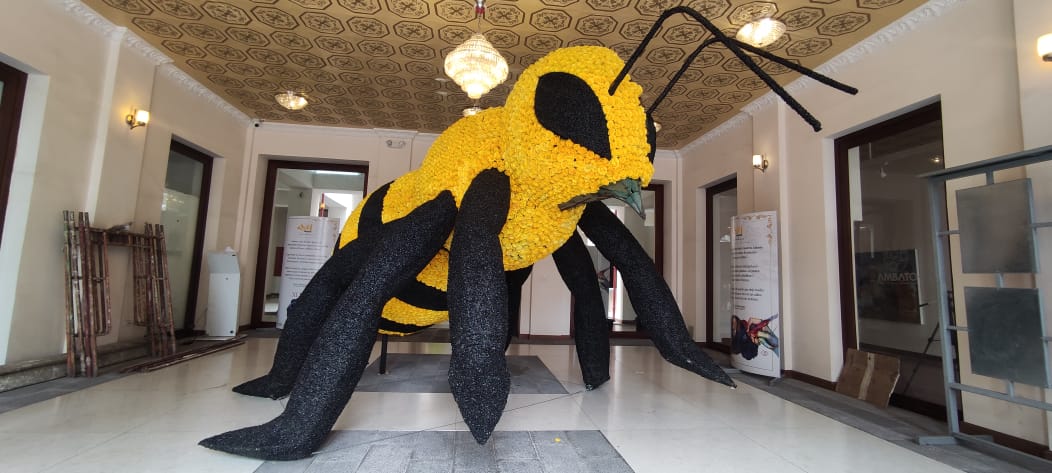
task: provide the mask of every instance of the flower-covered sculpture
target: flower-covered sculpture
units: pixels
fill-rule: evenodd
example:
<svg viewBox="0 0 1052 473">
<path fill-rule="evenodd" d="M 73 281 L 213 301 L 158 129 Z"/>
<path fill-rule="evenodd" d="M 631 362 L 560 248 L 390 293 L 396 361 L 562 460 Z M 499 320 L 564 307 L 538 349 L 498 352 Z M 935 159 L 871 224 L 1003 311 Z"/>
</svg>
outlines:
<svg viewBox="0 0 1052 473">
<path fill-rule="evenodd" d="M 665 17 L 681 12 L 695 19 L 715 35 L 697 49 L 659 98 L 658 102 L 702 49 L 718 41 L 728 47 L 817 128 L 817 123 L 756 65 L 743 49 L 830 83 L 828 78 L 729 38 L 694 10 L 681 6 L 665 12 L 627 64 L 609 49 L 589 46 L 557 49 L 523 71 L 504 105 L 455 122 L 435 141 L 421 167 L 372 192 L 351 216 L 342 233 L 340 247 L 291 306 L 270 373 L 234 388 L 237 393 L 274 398 L 290 396 L 283 414 L 264 424 L 225 433 L 200 442 L 207 447 L 240 455 L 271 460 L 306 458 L 321 445 L 359 382 L 378 332 L 407 335 L 449 318 L 452 352 L 448 381 L 465 422 L 478 442 L 486 443 L 502 414 L 511 385 L 504 356 L 509 334 L 509 291 L 514 299 L 533 263 L 551 254 L 573 296 L 575 340 L 586 387 L 593 390 L 609 379 L 608 326 L 594 267 L 578 228 L 621 270 L 628 295 L 661 355 L 673 364 L 729 386 L 735 382 L 692 341 L 673 296 L 644 249 L 600 200 L 614 196 L 642 213 L 639 191 L 652 179 L 656 132 L 649 112 L 640 105 L 641 87 L 627 79 L 627 72 Z"/>
</svg>

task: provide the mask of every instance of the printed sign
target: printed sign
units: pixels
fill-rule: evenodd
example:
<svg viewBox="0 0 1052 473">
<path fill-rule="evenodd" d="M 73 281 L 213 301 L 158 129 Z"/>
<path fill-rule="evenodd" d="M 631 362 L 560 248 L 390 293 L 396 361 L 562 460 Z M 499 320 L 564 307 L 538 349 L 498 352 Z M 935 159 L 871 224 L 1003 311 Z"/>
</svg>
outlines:
<svg viewBox="0 0 1052 473">
<path fill-rule="evenodd" d="M 732 262 L 732 317 L 731 358 L 732 366 L 746 372 L 772 377 L 781 377 L 779 309 L 780 305 L 777 212 L 769 211 L 741 215 L 732 217 L 733 237 L 731 242 Z"/>
<path fill-rule="evenodd" d="M 339 235 L 339 218 L 295 216 L 287 219 L 281 279 L 279 290 L 279 302 L 276 327 L 282 329 L 287 318 L 287 309 L 290 303 L 299 296 L 310 280 L 332 254 Z"/>
</svg>

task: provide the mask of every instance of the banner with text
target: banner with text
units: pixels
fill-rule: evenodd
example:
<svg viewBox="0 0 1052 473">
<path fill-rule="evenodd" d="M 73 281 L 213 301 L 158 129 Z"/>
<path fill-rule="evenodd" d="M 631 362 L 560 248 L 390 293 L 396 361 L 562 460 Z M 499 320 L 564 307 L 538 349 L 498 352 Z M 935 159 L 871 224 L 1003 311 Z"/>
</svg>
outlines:
<svg viewBox="0 0 1052 473">
<path fill-rule="evenodd" d="M 287 317 L 287 309 L 292 300 L 298 297 L 310 280 L 332 254 L 339 236 L 339 218 L 300 216 L 294 216 L 287 219 L 286 235 L 279 293 L 279 302 L 276 327 L 282 329 Z"/>
<path fill-rule="evenodd" d="M 746 214 L 732 217 L 734 236 L 732 240 L 732 317 L 731 358 L 732 366 L 746 372 L 772 377 L 781 377 L 779 306 L 780 308 L 778 233 L 777 213 L 773 211 Z"/>
</svg>

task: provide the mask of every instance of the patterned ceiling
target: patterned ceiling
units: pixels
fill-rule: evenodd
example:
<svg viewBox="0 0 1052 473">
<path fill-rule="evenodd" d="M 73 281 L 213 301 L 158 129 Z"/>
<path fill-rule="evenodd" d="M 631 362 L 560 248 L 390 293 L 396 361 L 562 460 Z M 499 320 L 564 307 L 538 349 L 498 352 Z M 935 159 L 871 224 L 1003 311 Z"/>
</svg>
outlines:
<svg viewBox="0 0 1052 473">
<path fill-rule="evenodd" d="M 249 116 L 275 122 L 442 132 L 473 102 L 442 72 L 444 56 L 471 35 L 477 25 L 472 0 L 83 0 L 87 5 L 117 25 L 125 26 L 173 59 L 178 67 Z M 627 59 L 663 10 L 681 4 L 695 8 L 730 36 L 742 25 L 763 15 L 778 18 L 789 27 L 786 35 L 766 50 L 814 68 L 925 2 L 918 0 L 489 0 L 482 30 L 511 66 L 510 78 L 481 99 L 482 108 L 502 105 L 519 72 L 547 52 L 565 45 L 607 45 Z M 735 115 L 742 106 L 766 93 L 768 88 L 725 48 L 713 46 L 702 53 L 654 114 L 663 129 L 658 135 L 658 147 L 678 149 Z M 630 74 L 644 87 L 643 105 L 649 105 L 695 46 L 710 34 L 680 14 L 667 22 Z M 273 95 L 287 89 L 306 93 L 311 104 L 303 111 L 291 112 L 276 104 Z M 758 59 L 758 63 L 782 85 L 800 76 L 775 63 Z"/>
</svg>

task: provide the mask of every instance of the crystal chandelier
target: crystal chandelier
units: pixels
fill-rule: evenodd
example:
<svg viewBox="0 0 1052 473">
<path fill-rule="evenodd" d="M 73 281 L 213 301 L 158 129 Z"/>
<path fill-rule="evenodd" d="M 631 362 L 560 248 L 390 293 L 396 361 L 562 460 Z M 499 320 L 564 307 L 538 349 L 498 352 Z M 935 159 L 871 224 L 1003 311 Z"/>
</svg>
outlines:
<svg viewBox="0 0 1052 473">
<path fill-rule="evenodd" d="M 275 95 L 275 99 L 280 105 L 289 110 L 300 110 L 304 108 L 308 105 L 308 101 L 304 95 L 289 90 Z"/>
<path fill-rule="evenodd" d="M 509 70 L 507 62 L 485 37 L 481 32 L 477 32 L 447 55 L 444 62 L 444 69 L 447 75 L 462 88 L 469 98 L 476 100 L 501 83 L 507 78 Z M 481 18 L 485 11 L 484 0 L 476 0 L 476 13 L 479 20 L 479 31 L 481 28 Z"/>
<path fill-rule="evenodd" d="M 769 18 L 763 18 L 744 25 L 736 34 L 736 38 L 741 41 L 756 47 L 761 48 L 771 44 L 778 40 L 786 31 L 786 25 L 780 21 Z"/>
</svg>

